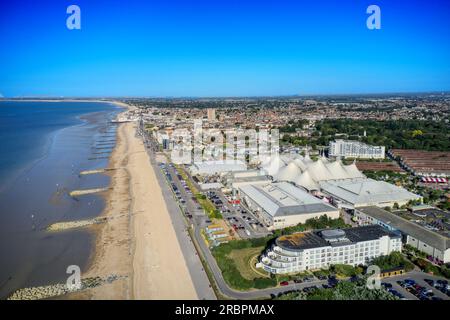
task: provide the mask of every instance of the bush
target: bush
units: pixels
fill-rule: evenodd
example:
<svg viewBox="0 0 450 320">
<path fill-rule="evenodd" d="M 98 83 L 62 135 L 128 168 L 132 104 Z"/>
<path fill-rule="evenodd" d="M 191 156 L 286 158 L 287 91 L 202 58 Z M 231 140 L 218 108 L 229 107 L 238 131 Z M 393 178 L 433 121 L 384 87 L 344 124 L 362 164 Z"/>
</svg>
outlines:
<svg viewBox="0 0 450 320">
<path fill-rule="evenodd" d="M 399 252 L 392 252 L 392 253 L 386 256 L 381 256 L 374 259 L 373 259 L 371 263 L 378 266 L 382 271 L 391 269 L 401 267 L 405 269 L 405 271 L 411 271 L 414 267 L 414 265 L 410 262 Z"/>
<path fill-rule="evenodd" d="M 358 269 L 350 265 L 340 264 L 335 264 L 330 267 L 330 270 L 340 276 L 345 277 L 350 277 L 355 276 L 362 273 L 362 269 Z"/>
<path fill-rule="evenodd" d="M 298 225 L 275 231 L 274 234 L 275 236 L 288 235 L 293 233 L 306 231 L 309 230 L 313 230 L 330 228 L 334 229 L 350 227 L 349 225 L 345 224 L 344 220 L 340 218 L 332 219 L 325 215 L 323 215 L 318 218 L 313 218 L 309 219 L 303 224 L 298 224 Z"/>
</svg>

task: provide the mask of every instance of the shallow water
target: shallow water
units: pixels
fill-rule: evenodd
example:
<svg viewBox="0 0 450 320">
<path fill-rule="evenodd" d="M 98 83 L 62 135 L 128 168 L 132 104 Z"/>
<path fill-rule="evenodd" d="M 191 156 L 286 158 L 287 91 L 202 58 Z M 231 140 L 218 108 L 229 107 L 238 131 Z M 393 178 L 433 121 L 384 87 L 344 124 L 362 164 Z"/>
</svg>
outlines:
<svg viewBox="0 0 450 320">
<path fill-rule="evenodd" d="M 109 104 L 99 103 L 38 102 L 31 105 L 27 102 L 14 102 L 17 109 L 24 108 L 25 110 L 11 110 L 11 104 L 2 110 L 4 101 L 0 105 L 0 116 L 9 111 L 8 117 L 2 117 L 0 129 L 0 144 L 4 142 L 2 153 L 0 183 L 2 187 L 0 193 L 0 297 L 5 297 L 18 288 L 48 284 L 64 281 L 68 276 L 65 271 L 69 265 L 77 265 L 84 269 L 92 252 L 94 236 L 86 231 L 69 231 L 57 233 L 48 233 L 44 229 L 53 222 L 76 220 L 97 216 L 103 210 L 104 202 L 100 196 L 96 195 L 83 196 L 76 200 L 67 195 L 70 190 L 108 186 L 110 177 L 100 174 L 79 176 L 80 171 L 106 167 L 111 148 L 96 150 L 95 147 L 108 141 L 108 145 L 115 145 L 115 126 L 108 121 L 121 109 Z M 14 121 L 19 122 L 21 115 L 27 125 L 23 128 L 17 123 L 16 136 L 11 130 L 11 124 L 4 125 L 5 118 L 14 117 Z M 34 118 L 37 123 L 30 119 L 26 110 L 39 115 Z M 12 154 L 17 160 L 5 159 Z M 31 141 L 21 141 L 21 139 L 31 139 Z M 20 132 L 28 129 L 32 132 Z M 14 144 L 11 139 L 19 142 Z"/>
</svg>

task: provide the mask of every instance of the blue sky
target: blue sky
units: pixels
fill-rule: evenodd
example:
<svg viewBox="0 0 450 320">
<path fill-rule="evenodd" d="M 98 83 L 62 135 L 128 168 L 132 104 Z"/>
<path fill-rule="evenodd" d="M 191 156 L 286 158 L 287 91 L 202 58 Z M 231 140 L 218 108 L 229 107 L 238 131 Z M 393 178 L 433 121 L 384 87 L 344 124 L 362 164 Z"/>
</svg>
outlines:
<svg viewBox="0 0 450 320">
<path fill-rule="evenodd" d="M 450 5 L 448 1 L 380 0 L 252 1 L 236 0 L 182 1 L 98 1 L 94 0 L 48 1 L 17 0 L 0 2 L 0 94 L 10 97 L 21 96 L 234 96 L 437 91 L 450 91 Z M 366 26 L 366 9 L 372 3 L 381 7 L 382 30 L 369 30 Z M 66 25 L 66 7 L 76 3 L 81 9 L 81 30 L 67 30 Z"/>
</svg>

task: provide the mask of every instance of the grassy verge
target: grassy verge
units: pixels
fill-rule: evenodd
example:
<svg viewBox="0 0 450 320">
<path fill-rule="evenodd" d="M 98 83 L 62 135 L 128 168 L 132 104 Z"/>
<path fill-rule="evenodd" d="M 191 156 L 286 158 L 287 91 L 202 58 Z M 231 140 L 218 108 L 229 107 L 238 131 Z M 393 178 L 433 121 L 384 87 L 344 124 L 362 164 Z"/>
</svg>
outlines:
<svg viewBox="0 0 450 320">
<path fill-rule="evenodd" d="M 198 252 L 200 260 L 207 275 L 208 279 L 215 294 L 217 298 L 221 300 L 225 300 L 230 299 L 222 294 L 217 285 L 213 274 L 208 264 L 205 260 L 202 253 L 201 249 L 195 239 L 192 228 L 189 228 L 188 231 L 190 235 L 197 252 Z"/>
<path fill-rule="evenodd" d="M 260 239 L 240 240 L 234 240 L 214 248 L 212 252 L 222 272 L 223 277 L 229 286 L 237 290 L 261 289 L 276 286 L 277 280 L 273 277 L 264 277 L 250 274 L 254 272 L 248 264 L 248 259 L 255 254 L 260 254 L 263 249 L 271 238 L 258 238 Z"/>
<path fill-rule="evenodd" d="M 240 272 L 243 277 L 250 280 L 254 280 L 255 278 L 262 277 L 270 278 L 269 274 L 262 270 L 255 271 L 252 267 L 252 263 L 256 260 L 254 258 L 260 255 L 260 254 L 264 249 L 264 245 L 259 247 L 253 247 L 236 250 L 232 250 L 227 256 L 235 262 L 237 268 Z"/>
<path fill-rule="evenodd" d="M 199 192 L 199 191 L 192 182 L 186 173 L 183 168 L 182 169 L 179 165 L 175 165 L 175 167 L 177 171 L 181 176 L 186 183 L 191 192 L 195 195 L 195 197 L 200 205 L 205 211 L 210 219 L 222 219 L 222 216 L 213 203 L 204 195 Z"/>
</svg>

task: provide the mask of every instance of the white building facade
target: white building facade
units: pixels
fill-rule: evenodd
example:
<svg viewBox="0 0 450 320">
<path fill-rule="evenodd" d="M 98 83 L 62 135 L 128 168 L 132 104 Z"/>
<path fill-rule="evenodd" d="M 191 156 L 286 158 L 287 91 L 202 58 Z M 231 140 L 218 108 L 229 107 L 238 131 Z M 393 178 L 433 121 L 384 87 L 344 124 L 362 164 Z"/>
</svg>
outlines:
<svg viewBox="0 0 450 320">
<path fill-rule="evenodd" d="M 372 146 L 358 141 L 354 141 L 338 139 L 336 141 L 330 142 L 329 151 L 330 156 L 338 157 L 351 158 L 374 159 L 385 159 L 385 146 Z"/>
<path fill-rule="evenodd" d="M 277 274 L 299 273 L 309 270 L 327 269 L 332 265 L 339 264 L 343 264 L 355 266 L 368 264 L 373 259 L 380 256 L 387 255 L 394 251 L 401 251 L 402 244 L 400 235 L 388 231 L 379 226 L 369 226 L 367 227 L 360 227 L 342 230 L 327 230 L 318 232 L 302 233 L 279 237 L 273 246 L 266 251 L 261 257 L 257 267 L 261 268 L 270 273 Z"/>
</svg>

